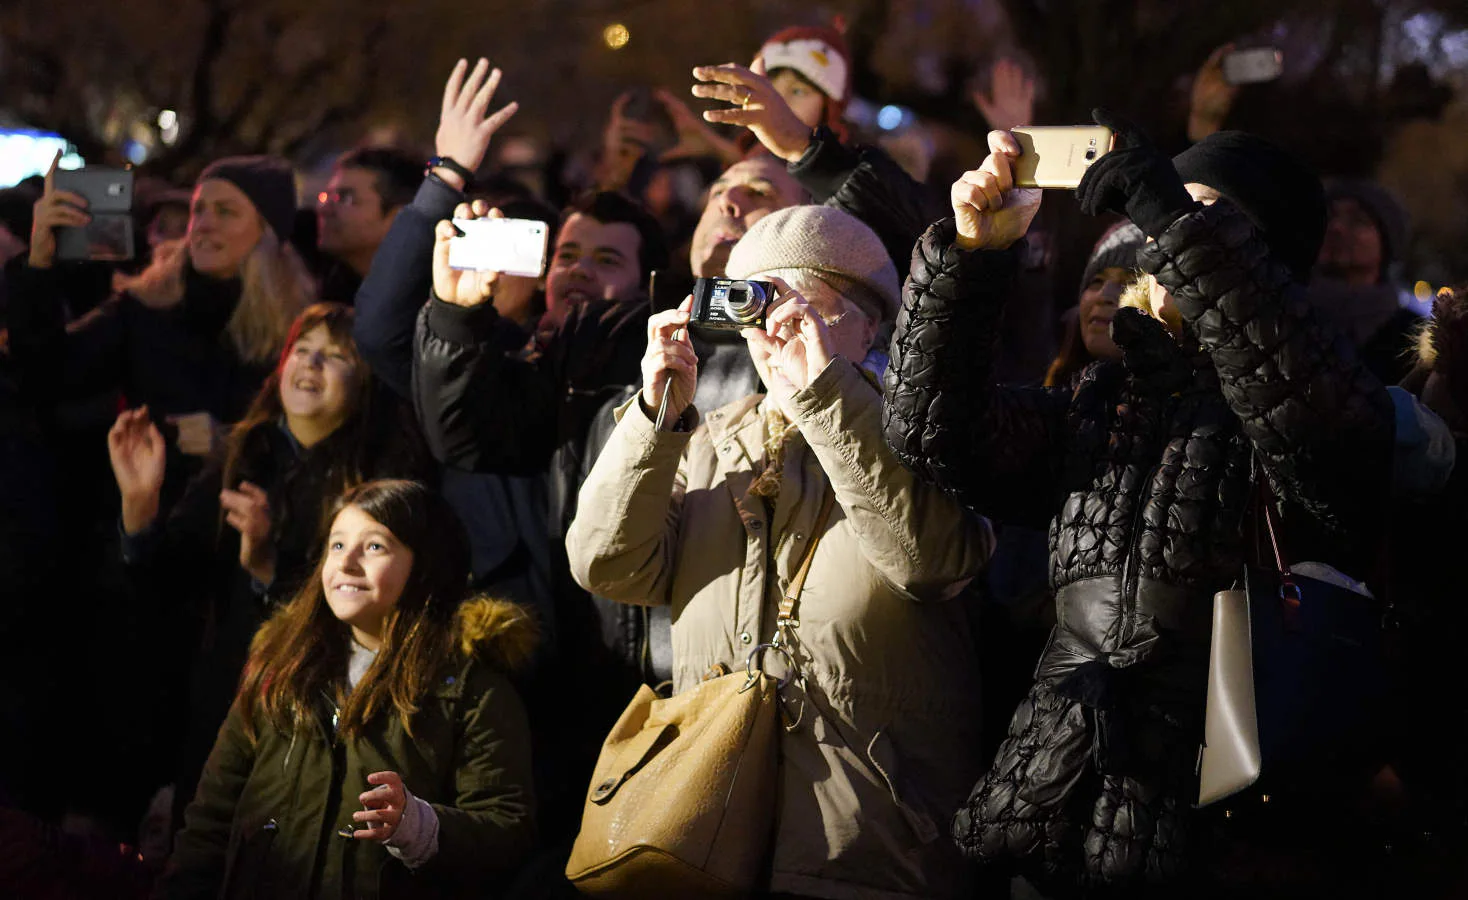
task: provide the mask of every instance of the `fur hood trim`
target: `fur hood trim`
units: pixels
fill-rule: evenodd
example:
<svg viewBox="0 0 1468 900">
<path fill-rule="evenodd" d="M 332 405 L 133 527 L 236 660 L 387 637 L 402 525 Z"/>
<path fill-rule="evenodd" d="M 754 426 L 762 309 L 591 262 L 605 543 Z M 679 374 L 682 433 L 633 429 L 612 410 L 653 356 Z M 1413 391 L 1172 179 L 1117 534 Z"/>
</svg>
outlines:
<svg viewBox="0 0 1468 900">
<path fill-rule="evenodd" d="M 484 596 L 478 596 L 465 601 L 456 612 L 456 630 L 460 650 L 466 658 L 476 657 L 506 673 L 523 669 L 530 661 L 539 643 L 539 626 L 533 615 L 522 606 L 510 601 Z"/>
</svg>

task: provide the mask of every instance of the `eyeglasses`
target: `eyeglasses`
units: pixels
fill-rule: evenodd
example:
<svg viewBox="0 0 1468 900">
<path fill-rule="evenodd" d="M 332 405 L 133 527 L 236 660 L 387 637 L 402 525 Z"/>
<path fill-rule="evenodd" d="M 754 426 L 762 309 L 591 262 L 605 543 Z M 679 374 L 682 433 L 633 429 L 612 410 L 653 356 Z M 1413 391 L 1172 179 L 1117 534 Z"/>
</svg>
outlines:
<svg viewBox="0 0 1468 900">
<path fill-rule="evenodd" d="M 324 206 L 329 203 L 349 207 L 357 206 L 359 198 L 354 189 L 344 188 L 333 191 L 323 191 L 319 193 L 317 199 L 319 205 Z"/>
</svg>

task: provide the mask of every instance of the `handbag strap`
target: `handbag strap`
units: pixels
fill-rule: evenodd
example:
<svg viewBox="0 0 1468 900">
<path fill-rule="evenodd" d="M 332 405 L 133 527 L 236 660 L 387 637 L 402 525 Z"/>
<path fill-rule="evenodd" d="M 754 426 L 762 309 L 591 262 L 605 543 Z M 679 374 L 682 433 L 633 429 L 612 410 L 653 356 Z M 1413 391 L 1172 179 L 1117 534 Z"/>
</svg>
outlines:
<svg viewBox="0 0 1468 900">
<path fill-rule="evenodd" d="M 781 644 L 789 629 L 797 628 L 800 622 L 796 617 L 796 609 L 815 554 L 827 525 L 835 504 L 834 490 L 828 490 L 816 520 L 810 541 L 800 565 L 792 579 L 780 603 L 776 620 L 776 631 L 774 642 L 777 646 Z"/>
</svg>

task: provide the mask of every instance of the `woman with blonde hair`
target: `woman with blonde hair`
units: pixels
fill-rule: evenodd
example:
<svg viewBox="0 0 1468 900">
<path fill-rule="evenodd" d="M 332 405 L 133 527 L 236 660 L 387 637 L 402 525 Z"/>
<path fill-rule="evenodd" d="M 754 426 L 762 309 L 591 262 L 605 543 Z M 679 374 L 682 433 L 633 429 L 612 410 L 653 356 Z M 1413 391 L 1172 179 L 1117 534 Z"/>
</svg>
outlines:
<svg viewBox="0 0 1468 900">
<path fill-rule="evenodd" d="M 85 226 L 90 220 L 85 197 L 54 188 L 54 166 L 35 212 L 28 257 L 7 271 L 11 354 L 20 374 L 22 390 L 42 408 L 116 391 L 132 406 L 145 405 L 156 415 L 177 426 L 176 449 L 189 456 L 205 457 L 222 433 L 219 423 L 237 420 L 271 370 L 297 314 L 309 303 L 314 289 L 306 268 L 287 240 L 296 209 L 294 175 L 285 160 L 264 156 L 224 158 L 205 168 L 194 188 L 188 234 L 183 240 L 159 248 L 151 265 L 135 277 L 119 279 L 119 292 L 86 315 L 69 323 L 56 265 L 56 228 Z"/>
</svg>

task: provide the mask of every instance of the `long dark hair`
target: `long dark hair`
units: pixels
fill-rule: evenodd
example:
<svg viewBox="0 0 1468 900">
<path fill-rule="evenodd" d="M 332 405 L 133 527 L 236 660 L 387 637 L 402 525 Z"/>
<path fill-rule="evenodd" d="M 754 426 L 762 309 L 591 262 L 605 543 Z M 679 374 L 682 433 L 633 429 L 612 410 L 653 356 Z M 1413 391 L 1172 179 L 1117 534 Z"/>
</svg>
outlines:
<svg viewBox="0 0 1468 900">
<path fill-rule="evenodd" d="M 1073 379 L 1095 359 L 1086 347 L 1082 333 L 1078 306 L 1070 309 L 1062 317 L 1062 337 L 1057 355 L 1050 365 L 1043 382 L 1044 387 L 1068 387 Z"/>
<path fill-rule="evenodd" d="M 285 414 L 279 394 L 283 369 L 297 342 L 319 326 L 325 326 L 333 341 L 347 353 L 357 373 L 357 382 L 348 416 L 338 431 L 362 431 L 372 414 L 372 383 L 368 365 L 358 352 L 352 335 L 354 310 L 340 303 L 317 303 L 304 310 L 293 322 L 275 368 L 258 391 L 240 422 L 232 427 L 225 441 L 223 473 L 225 487 L 234 487 L 251 433 L 263 424 L 273 423 Z M 362 479 L 366 460 L 362 458 L 362 441 L 342 441 L 344 449 L 355 452 L 342 459 L 335 494 Z"/>
<path fill-rule="evenodd" d="M 346 674 L 352 639 L 349 626 L 336 618 L 327 602 L 322 576 L 326 556 L 323 552 L 310 581 L 256 633 L 237 694 L 247 733 L 255 736 L 262 720 L 287 733 L 306 721 L 314 704 L 325 693 L 339 709 L 337 730 L 346 738 L 357 737 L 369 721 L 390 708 L 396 711 L 411 737 L 411 718 L 444 664 L 455 658 L 455 614 L 467 595 L 470 552 L 466 532 L 452 509 L 442 497 L 419 481 L 379 480 L 359 485 L 336 501 L 331 518 L 345 508 L 353 506 L 384 527 L 413 553 L 411 573 L 395 606 L 385 619 L 377 658 L 354 689 L 349 690 Z"/>
</svg>

